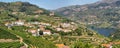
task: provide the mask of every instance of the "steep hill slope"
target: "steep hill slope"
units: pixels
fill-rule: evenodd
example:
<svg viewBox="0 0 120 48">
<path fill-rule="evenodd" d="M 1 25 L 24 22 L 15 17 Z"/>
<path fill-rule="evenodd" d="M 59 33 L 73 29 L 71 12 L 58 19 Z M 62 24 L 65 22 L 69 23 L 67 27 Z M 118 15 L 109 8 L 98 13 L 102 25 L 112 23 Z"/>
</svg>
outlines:
<svg viewBox="0 0 120 48">
<path fill-rule="evenodd" d="M 50 12 L 47 10 L 40 8 L 39 8 L 36 6 L 26 2 L 19 2 L 5 3 L 1 2 L 0 5 L 1 10 L 0 11 L 0 24 L 5 24 L 1 26 L 6 27 L 1 29 L 2 30 L 6 30 L 4 31 L 8 30 L 11 33 L 21 37 L 22 39 L 22 41 L 20 41 L 24 44 L 25 43 L 29 46 L 27 47 L 40 48 L 38 47 L 43 48 L 56 48 L 55 44 L 64 44 L 70 47 L 72 45 L 78 40 L 79 40 L 85 43 L 94 45 L 95 47 L 99 46 L 100 45 L 103 43 L 105 43 L 109 41 L 111 39 L 109 39 L 105 37 L 100 35 L 94 31 L 87 28 L 83 25 L 77 23 L 68 19 L 57 16 L 59 15 L 54 15 L 54 12 L 51 16 L 51 12 Z M 50 31 L 51 35 L 38 35 L 39 33 L 44 31 L 45 30 Z M 29 32 L 29 29 L 34 31 L 36 32 Z M 41 29 L 39 32 L 38 30 L 40 29 Z M 56 30 L 59 29 L 60 31 Z M 42 25 L 42 29 L 41 28 Z M 37 32 L 36 31 L 35 30 L 37 30 Z M 35 35 L 36 33 L 37 35 Z M 95 46 L 96 44 L 97 46 Z M 43 29 L 43 31 L 42 30 Z"/>
<path fill-rule="evenodd" d="M 40 8 L 35 5 L 31 4 L 27 2 L 16 2 L 8 3 L 0 2 L 0 11 L 8 11 L 16 13 L 17 12 L 25 12 L 27 14 L 35 14 L 46 13 L 47 10 L 46 10 L 42 8 Z M 43 11 L 44 11 L 44 12 L 43 13 Z"/>
<path fill-rule="evenodd" d="M 103 1 L 99 1 L 95 3 L 91 4 L 82 5 L 78 5 L 66 7 L 60 8 L 54 11 L 61 15 L 65 15 L 63 16 L 72 20 L 74 20 L 81 23 L 90 24 L 96 24 L 96 26 L 104 27 L 104 25 L 106 29 L 106 27 L 113 27 L 111 28 L 120 27 L 118 26 L 119 24 L 119 19 L 120 21 L 119 16 L 120 18 L 119 14 L 120 16 L 119 10 L 120 12 L 120 7 L 119 3 L 120 5 L 120 0 L 101 0 Z M 106 24 L 107 22 L 108 24 L 107 25 L 109 26 L 105 26 Z"/>
</svg>

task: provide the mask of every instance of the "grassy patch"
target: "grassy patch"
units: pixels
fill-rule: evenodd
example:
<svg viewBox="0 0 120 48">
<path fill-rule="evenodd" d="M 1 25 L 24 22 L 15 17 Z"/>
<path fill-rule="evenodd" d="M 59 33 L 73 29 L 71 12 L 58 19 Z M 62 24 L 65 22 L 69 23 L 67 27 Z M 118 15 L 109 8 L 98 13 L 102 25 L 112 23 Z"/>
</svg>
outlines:
<svg viewBox="0 0 120 48">
<path fill-rule="evenodd" d="M 0 28 L 0 39 L 18 39 L 16 36 L 16 35 L 11 34 L 9 31 L 4 29 Z"/>
<path fill-rule="evenodd" d="M 0 43 L 0 48 L 19 48 L 24 44 L 20 44 L 19 42 L 7 42 L 5 43 Z"/>
</svg>

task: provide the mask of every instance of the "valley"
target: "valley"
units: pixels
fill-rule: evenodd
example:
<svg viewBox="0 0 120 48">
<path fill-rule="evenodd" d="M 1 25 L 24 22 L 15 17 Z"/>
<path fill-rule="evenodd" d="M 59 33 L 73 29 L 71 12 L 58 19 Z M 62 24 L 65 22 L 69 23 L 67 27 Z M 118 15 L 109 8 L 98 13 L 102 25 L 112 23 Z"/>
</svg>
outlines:
<svg viewBox="0 0 120 48">
<path fill-rule="evenodd" d="M 120 39 L 119 35 L 120 35 L 119 31 L 120 25 L 119 13 L 120 9 L 119 5 L 118 5 L 120 2 L 119 0 L 112 1 L 114 0 L 107 1 L 109 0 L 103 0 L 102 2 L 92 3 L 94 4 L 78 5 L 72 6 L 60 8 L 56 10 L 52 10 L 52 11 L 42 8 L 28 2 L 23 2 L 19 1 L 15 2 L 0 2 L 0 48 L 112 48 L 119 48 L 120 46 Z"/>
</svg>

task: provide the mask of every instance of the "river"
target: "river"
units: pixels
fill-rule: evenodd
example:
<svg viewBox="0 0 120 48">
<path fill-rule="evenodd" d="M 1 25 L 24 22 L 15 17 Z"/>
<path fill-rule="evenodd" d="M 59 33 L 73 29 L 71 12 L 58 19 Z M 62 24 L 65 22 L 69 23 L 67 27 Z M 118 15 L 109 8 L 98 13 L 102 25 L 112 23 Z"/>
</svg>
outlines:
<svg viewBox="0 0 120 48">
<path fill-rule="evenodd" d="M 115 29 L 111 28 L 91 28 L 96 31 L 100 34 L 104 36 L 108 37 L 110 34 L 115 32 Z"/>
</svg>

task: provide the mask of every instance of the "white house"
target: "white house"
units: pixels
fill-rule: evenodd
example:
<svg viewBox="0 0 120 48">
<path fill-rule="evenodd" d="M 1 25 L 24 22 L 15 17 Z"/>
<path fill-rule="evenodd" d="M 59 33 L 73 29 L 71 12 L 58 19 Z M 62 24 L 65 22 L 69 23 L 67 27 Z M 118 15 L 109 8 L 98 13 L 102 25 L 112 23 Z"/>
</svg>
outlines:
<svg viewBox="0 0 120 48">
<path fill-rule="evenodd" d="M 68 23 L 61 23 L 61 26 L 64 28 L 69 27 L 71 25 Z"/>
<path fill-rule="evenodd" d="M 33 36 L 39 36 L 39 32 L 36 30 L 31 30 L 33 29 L 27 31 L 31 33 L 32 33 Z"/>
<path fill-rule="evenodd" d="M 24 21 L 18 20 L 19 21 L 15 21 L 13 24 L 20 26 L 18 25 L 24 25 Z"/>
<path fill-rule="evenodd" d="M 56 28 L 57 31 L 62 31 L 62 28 Z"/>
<path fill-rule="evenodd" d="M 56 14 L 53 12 L 52 12 L 48 15 L 53 16 Z"/>
<path fill-rule="evenodd" d="M 67 32 L 71 32 L 72 30 L 65 29 L 62 31 Z"/>
<path fill-rule="evenodd" d="M 51 31 L 49 30 L 44 30 L 43 33 L 44 35 L 48 34 L 46 35 L 51 35 Z"/>
<path fill-rule="evenodd" d="M 47 26 L 51 26 L 51 24 L 47 23 L 40 22 L 41 25 Z"/>
</svg>

